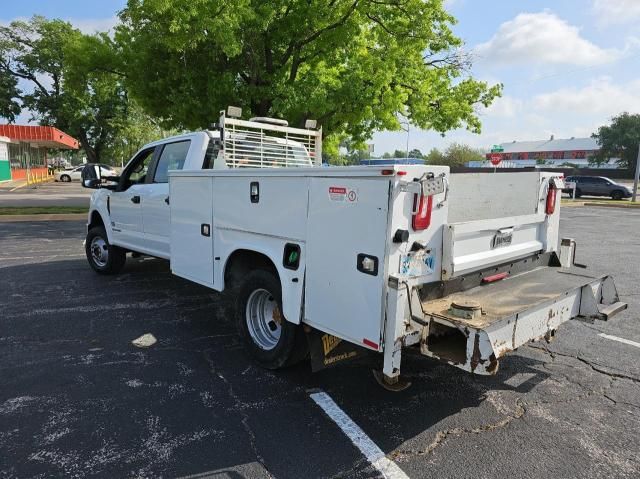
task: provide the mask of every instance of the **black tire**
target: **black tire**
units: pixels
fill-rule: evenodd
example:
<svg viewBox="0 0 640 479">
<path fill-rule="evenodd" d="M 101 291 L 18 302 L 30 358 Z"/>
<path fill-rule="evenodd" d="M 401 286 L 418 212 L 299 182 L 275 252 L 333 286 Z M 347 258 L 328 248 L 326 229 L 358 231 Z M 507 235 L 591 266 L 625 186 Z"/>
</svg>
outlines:
<svg viewBox="0 0 640 479">
<path fill-rule="evenodd" d="M 68 175 L 61 175 L 60 180 L 62 182 L 71 182 L 71 177 Z"/>
<path fill-rule="evenodd" d="M 282 314 L 282 305 L 281 284 L 274 272 L 263 270 L 254 270 L 245 276 L 237 291 L 235 313 L 237 328 L 247 354 L 261 366 L 268 369 L 278 369 L 292 365 L 307 357 L 307 346 L 302 327 L 286 320 Z M 248 305 L 253 294 L 264 294 L 268 292 L 268 301 L 275 302 L 279 313 L 274 312 L 273 318 L 274 322 L 278 321 L 280 326 L 280 335 L 272 349 L 266 349 L 259 344 L 250 331 Z"/>
<path fill-rule="evenodd" d="M 88 261 L 93 270 L 100 274 L 115 274 L 121 271 L 125 264 L 126 260 L 126 251 L 119 247 L 109 244 L 107 235 L 103 226 L 97 226 L 90 229 L 87 235 L 85 243 L 85 252 Z M 99 254 L 92 250 L 92 248 L 100 248 L 103 255 L 106 254 L 103 262 L 98 259 Z"/>
<path fill-rule="evenodd" d="M 614 190 L 611 194 L 611 198 L 614 200 L 622 200 L 623 196 L 624 198 L 624 193 L 620 190 Z"/>
<path fill-rule="evenodd" d="M 582 195 L 582 193 L 580 189 L 576 189 L 575 192 L 574 198 L 580 198 Z"/>
</svg>

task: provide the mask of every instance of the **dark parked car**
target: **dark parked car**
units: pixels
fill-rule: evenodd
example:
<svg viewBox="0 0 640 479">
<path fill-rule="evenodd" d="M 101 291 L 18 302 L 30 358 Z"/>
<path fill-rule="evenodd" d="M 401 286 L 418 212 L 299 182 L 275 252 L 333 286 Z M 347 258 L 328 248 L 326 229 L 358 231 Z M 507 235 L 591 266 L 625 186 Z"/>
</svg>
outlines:
<svg viewBox="0 0 640 479">
<path fill-rule="evenodd" d="M 610 197 L 615 200 L 620 200 L 624 198 L 628 198 L 632 196 L 631 190 L 627 187 L 605 177 L 587 176 L 570 176 L 565 178 L 565 182 L 576 182 L 575 197 L 583 196 L 603 196 Z M 572 194 L 573 190 L 570 188 L 565 188 L 562 192 Z"/>
</svg>

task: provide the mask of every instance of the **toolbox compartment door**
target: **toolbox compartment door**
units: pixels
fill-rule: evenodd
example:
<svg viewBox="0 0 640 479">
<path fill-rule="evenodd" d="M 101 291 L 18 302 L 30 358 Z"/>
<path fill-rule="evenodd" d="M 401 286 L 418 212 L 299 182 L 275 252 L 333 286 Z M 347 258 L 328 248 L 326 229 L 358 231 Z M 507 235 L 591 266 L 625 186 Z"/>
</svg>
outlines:
<svg viewBox="0 0 640 479">
<path fill-rule="evenodd" d="M 381 347 L 386 256 L 386 248 L 388 232 L 388 208 L 390 185 L 388 180 L 381 179 L 339 178 L 311 178 L 310 183 L 307 242 L 305 301 L 304 322 L 320 330 L 376 351 Z"/>
</svg>

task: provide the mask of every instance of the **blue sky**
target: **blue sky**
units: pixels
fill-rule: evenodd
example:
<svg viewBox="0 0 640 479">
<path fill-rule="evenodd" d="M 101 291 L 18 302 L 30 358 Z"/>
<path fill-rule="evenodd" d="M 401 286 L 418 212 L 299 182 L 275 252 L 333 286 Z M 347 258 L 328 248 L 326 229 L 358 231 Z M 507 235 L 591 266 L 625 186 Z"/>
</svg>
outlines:
<svg viewBox="0 0 640 479">
<path fill-rule="evenodd" d="M 621 111 L 640 112 L 640 35 L 633 29 L 640 19 L 640 0 L 445 0 L 447 8 L 459 21 L 453 30 L 465 41 L 465 50 L 473 54 L 474 62 L 471 73 L 476 78 L 505 85 L 503 97 L 488 109 L 479 111 L 483 122 L 482 135 L 475 135 L 463 130 L 450 132 L 444 138 L 438 134 L 410 129 L 410 147 L 427 151 L 433 147 L 443 148 L 453 141 L 464 142 L 484 149 L 495 143 L 514 140 L 532 140 L 548 138 L 552 133 L 557 138 L 588 136 L 611 117 Z M 12 2 L 4 0 L 0 20 L 4 22 L 37 14 L 67 19 L 86 32 L 107 29 L 115 23 L 117 11 L 125 5 L 126 0 L 24 0 Z M 396 149 L 404 149 L 406 132 L 381 132 L 374 135 L 375 152 L 379 154 Z"/>
</svg>

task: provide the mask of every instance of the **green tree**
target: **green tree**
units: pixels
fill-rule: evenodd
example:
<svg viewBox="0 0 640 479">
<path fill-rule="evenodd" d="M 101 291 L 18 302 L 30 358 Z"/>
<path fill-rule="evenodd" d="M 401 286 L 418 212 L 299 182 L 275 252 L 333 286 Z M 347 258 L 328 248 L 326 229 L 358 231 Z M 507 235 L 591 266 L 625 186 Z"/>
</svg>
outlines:
<svg viewBox="0 0 640 479">
<path fill-rule="evenodd" d="M 283 117 L 300 126 L 307 117 L 317 119 L 328 135 L 346 134 L 357 141 L 364 141 L 375 130 L 400 130 L 399 114 L 406 115 L 416 127 L 444 132 L 462 126 L 479 133 L 481 124 L 475 112 L 478 104 L 487 106 L 500 94 L 501 86 L 473 80 L 469 75 L 470 57 L 461 53 L 462 41 L 450 31 L 455 19 L 443 9 L 443 0 L 414 0 L 392 1 L 368 0 L 187 0 L 129 0 L 121 15 L 122 25 L 117 28 L 116 37 L 128 70 L 127 83 L 132 93 L 146 111 L 173 126 L 195 128 L 207 126 L 229 104 L 242 106 L 247 115 Z"/>
<path fill-rule="evenodd" d="M 424 158 L 424 156 L 422 152 L 418 149 L 413 149 L 409 151 L 409 157 L 412 158 L 416 158 L 420 159 Z"/>
<path fill-rule="evenodd" d="M 596 156 L 590 162 L 601 164 L 608 161 L 609 158 L 618 158 L 618 165 L 623 168 L 633 173 L 635 172 L 638 150 L 640 143 L 640 114 L 630 114 L 625 112 L 611 119 L 611 125 L 601 126 L 596 133 L 591 136 L 596 139 L 600 149 Z"/>
<path fill-rule="evenodd" d="M 406 150 L 399 150 L 397 149 L 393 152 L 392 157 L 395 158 L 405 158 L 407 157 L 407 153 Z"/>
<path fill-rule="evenodd" d="M 19 21 L 0 27 L 0 114 L 13 122 L 22 109 L 28 110 L 40 124 L 55 126 L 78 139 L 88 160 L 92 162 L 120 163 L 146 142 L 162 137 L 165 131 L 128 98 L 119 56 L 112 40 L 107 34 L 85 35 L 68 23 L 61 20 L 50 20 L 36 16 L 27 22 Z M 18 78 L 30 86 L 22 90 L 17 87 Z"/>
<path fill-rule="evenodd" d="M 68 23 L 61 20 L 49 20 L 35 15 L 30 21 L 14 21 L 8 26 L 0 26 L 0 78 L 7 79 L 10 91 L 12 82 L 22 79 L 30 86 L 22 91 L 14 86 L 12 93 L 13 116 L 8 119 L 15 119 L 15 105 L 30 112 L 40 124 L 55 126 L 77 138 L 89 161 L 106 161 L 104 154 L 115 140 L 121 126 L 129 121 L 128 109 L 129 105 L 122 74 L 114 69 L 118 61 L 110 38 L 105 34 L 85 35 Z"/>
<path fill-rule="evenodd" d="M 425 163 L 433 165 L 441 165 L 445 164 L 445 160 L 444 155 L 441 151 L 436 148 L 432 148 L 429 153 L 425 155 Z"/>
<path fill-rule="evenodd" d="M 465 166 L 470 161 L 482 161 L 484 158 L 483 151 L 464 144 L 453 142 L 455 143 L 450 144 L 444 153 L 441 164 L 453 167 L 460 166 Z"/>
<path fill-rule="evenodd" d="M 18 99 L 21 93 L 17 85 L 18 83 L 17 78 L 16 78 L 4 70 L 0 70 L 0 118 L 6 119 L 9 123 L 13 123 L 22 110 Z"/>
</svg>

